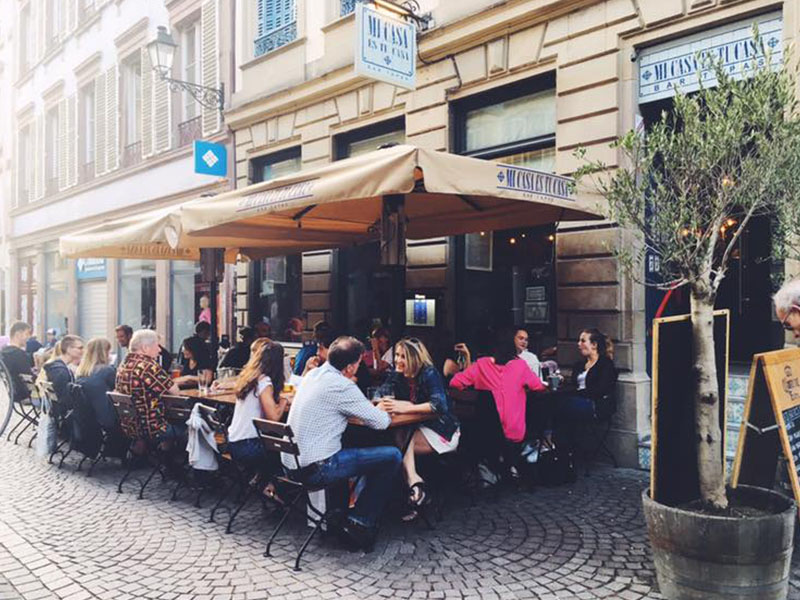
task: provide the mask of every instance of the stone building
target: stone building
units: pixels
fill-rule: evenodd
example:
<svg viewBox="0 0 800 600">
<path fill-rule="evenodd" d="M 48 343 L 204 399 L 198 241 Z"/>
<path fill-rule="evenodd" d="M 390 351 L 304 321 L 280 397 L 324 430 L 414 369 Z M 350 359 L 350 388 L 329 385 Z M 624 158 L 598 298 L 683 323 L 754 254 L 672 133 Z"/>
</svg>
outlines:
<svg viewBox="0 0 800 600">
<path fill-rule="evenodd" d="M 629 0 L 507 0 L 423 0 L 405 4 L 427 20 L 419 34 L 416 89 L 409 91 L 356 75 L 353 66 L 356 35 L 353 0 L 241 0 L 236 3 L 236 83 L 226 119 L 234 134 L 237 188 L 371 150 L 385 143 L 402 142 L 570 175 L 579 166 L 573 150 L 583 146 L 590 157 L 615 167 L 619 158 L 608 142 L 633 127 L 644 127 L 670 106 L 675 85 L 689 87 L 694 73 L 690 59 L 698 49 L 714 51 L 734 70 L 744 62 L 753 23 L 758 22 L 772 48 L 793 41 L 797 28 L 797 2 L 694 0 L 633 1 Z M 435 300 L 432 327 L 408 326 L 410 332 L 447 345 L 464 339 L 479 346 L 487 326 L 525 325 L 537 352 L 556 345 L 560 364 L 569 364 L 577 358 L 576 339 L 582 327 L 598 327 L 613 336 L 620 369 L 619 410 L 614 420 L 613 448 L 623 464 L 633 465 L 645 457 L 650 414 L 649 342 L 647 326 L 662 301 L 662 292 L 648 291 L 623 273 L 612 249 L 631 241 L 615 224 L 594 222 L 492 232 L 409 242 L 405 298 Z M 258 261 L 238 267 L 236 310 L 239 321 L 266 318 L 281 324 L 296 316 L 305 317 L 306 327 L 323 318 L 362 336 L 383 316 L 387 277 L 377 267 L 377 248 L 361 246 Z M 732 326 L 741 328 L 732 341 L 734 360 L 747 361 L 751 353 L 776 343 L 768 296 L 763 291 L 765 271 L 761 258 L 770 237 L 762 222 L 746 235 L 719 304 L 732 309 Z"/>
<path fill-rule="evenodd" d="M 8 3 L 2 21 L 13 25 L 14 61 L 4 66 L 13 84 L 0 102 L 10 102 L 11 130 L 15 144 L 13 190 L 3 189 L 3 204 L 7 211 L 10 250 L 10 318 L 30 321 L 41 340 L 45 329 L 112 338 L 115 324 L 155 327 L 174 351 L 199 317 L 199 300 L 208 291 L 200 281 L 198 264 L 180 261 L 65 259 L 57 253 L 59 237 L 106 221 L 230 189 L 232 180 L 195 174 L 192 148 L 195 139 L 230 143 L 220 110 L 203 108 L 186 92 L 174 91 L 154 73 L 146 47 L 162 24 L 170 30 L 178 46 L 171 74 L 174 78 L 215 87 L 231 79 L 232 16 L 228 3 L 217 0 L 25 0 Z M 6 159 L 0 157 L 0 174 Z"/>
</svg>

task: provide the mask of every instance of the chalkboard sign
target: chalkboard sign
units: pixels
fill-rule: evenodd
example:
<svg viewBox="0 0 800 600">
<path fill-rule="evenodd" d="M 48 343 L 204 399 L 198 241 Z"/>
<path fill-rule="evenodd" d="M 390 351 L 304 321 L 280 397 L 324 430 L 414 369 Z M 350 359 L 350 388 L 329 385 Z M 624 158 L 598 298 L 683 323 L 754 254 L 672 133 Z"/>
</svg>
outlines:
<svg viewBox="0 0 800 600">
<path fill-rule="evenodd" d="M 653 320 L 653 353 L 651 453 L 651 497 L 661 503 L 674 506 L 690 502 L 700 497 L 695 417 L 694 386 L 691 315 L 680 315 Z M 725 421 L 727 394 L 729 322 L 729 310 L 715 311 L 714 332 L 719 398 L 719 420 L 722 436 L 719 461 L 724 465 L 725 457 Z"/>
<path fill-rule="evenodd" d="M 778 458 L 783 454 L 788 471 L 788 476 L 795 499 L 800 503 L 800 489 L 798 469 L 800 465 L 800 349 L 788 349 L 754 355 L 751 368 L 748 392 L 731 482 L 732 488 L 740 484 L 754 485 L 772 489 L 776 484 L 776 469 L 781 463 Z"/>
</svg>

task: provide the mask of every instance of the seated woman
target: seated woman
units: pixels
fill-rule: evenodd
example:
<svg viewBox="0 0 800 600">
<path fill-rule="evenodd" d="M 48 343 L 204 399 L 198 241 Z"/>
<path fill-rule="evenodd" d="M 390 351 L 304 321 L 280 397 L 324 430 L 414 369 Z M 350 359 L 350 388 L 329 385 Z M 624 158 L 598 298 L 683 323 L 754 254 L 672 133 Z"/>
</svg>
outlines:
<svg viewBox="0 0 800 600">
<path fill-rule="evenodd" d="M 384 327 L 377 327 L 372 332 L 369 340 L 370 344 L 370 349 L 366 351 L 363 356 L 363 363 L 367 368 L 372 381 L 377 384 L 381 383 L 392 365 L 393 359 L 389 331 Z"/>
<path fill-rule="evenodd" d="M 537 392 L 547 388 L 529 367 L 526 361 L 519 357 L 515 347 L 514 336 L 508 331 L 500 331 L 494 340 L 492 356 L 480 358 L 464 370 L 455 374 L 449 385 L 458 389 L 470 387 L 491 392 L 495 402 L 505 438 L 511 442 L 522 442 L 526 434 L 526 389 Z"/>
<path fill-rule="evenodd" d="M 83 341 L 80 337 L 72 335 L 66 335 L 56 343 L 52 355 L 44 365 L 42 371 L 39 376 L 52 383 L 57 399 L 62 403 L 64 408 L 70 406 L 70 399 L 68 385 L 74 381 L 74 372 L 80 362 L 83 355 L 84 346 Z"/>
<path fill-rule="evenodd" d="M 574 445 L 574 428 L 569 427 L 572 423 L 592 420 L 596 413 L 596 403 L 605 396 L 614 393 L 617 377 L 617 371 L 613 361 L 613 343 L 607 336 L 595 328 L 581 330 L 577 347 L 582 357 L 573 367 L 571 381 L 576 391 L 560 393 L 553 408 L 555 422 L 558 427 L 566 426 L 570 439 L 570 443 Z M 545 444 L 552 446 L 550 433 L 545 431 Z"/>
<path fill-rule="evenodd" d="M 266 338 L 259 338 L 251 345 L 251 357 L 238 377 L 234 386 L 234 392 L 237 398 L 231 424 L 228 430 L 228 439 L 231 456 L 237 461 L 266 478 L 277 471 L 280 467 L 277 453 L 269 453 L 269 457 L 264 451 L 253 424 L 253 419 L 258 418 L 276 421 L 281 421 L 287 406 L 287 397 L 281 395 L 284 383 L 284 350 L 281 345 Z"/>
<path fill-rule="evenodd" d="M 417 517 L 416 508 L 427 502 L 428 498 L 423 480 L 416 471 L 415 454 L 445 453 L 453 451 L 457 448 L 460 436 L 459 423 L 452 411 L 449 398 L 446 394 L 442 378 L 433 365 L 432 360 L 425 346 L 416 338 L 404 338 L 395 345 L 394 368 L 378 391 L 382 398 L 378 406 L 391 414 L 431 414 L 434 418 L 419 426 L 413 434 L 403 460 L 404 473 L 409 489 L 409 502 L 412 510 L 403 518 L 408 521 Z"/>
<path fill-rule="evenodd" d="M 198 386 L 200 374 L 206 372 L 207 376 L 214 369 L 208 358 L 208 351 L 200 337 L 196 336 L 192 336 L 184 339 L 182 343 L 183 365 L 181 371 L 181 376 L 175 379 L 175 383 L 182 388 Z"/>
<path fill-rule="evenodd" d="M 81 384 L 86 398 L 93 409 L 98 424 L 106 431 L 116 431 L 119 427 L 115 409 L 108 398 L 107 392 L 114 391 L 116 371 L 110 363 L 109 356 L 111 345 L 108 340 L 101 338 L 93 338 L 87 343 L 86 350 L 75 374 L 77 383 Z"/>
</svg>

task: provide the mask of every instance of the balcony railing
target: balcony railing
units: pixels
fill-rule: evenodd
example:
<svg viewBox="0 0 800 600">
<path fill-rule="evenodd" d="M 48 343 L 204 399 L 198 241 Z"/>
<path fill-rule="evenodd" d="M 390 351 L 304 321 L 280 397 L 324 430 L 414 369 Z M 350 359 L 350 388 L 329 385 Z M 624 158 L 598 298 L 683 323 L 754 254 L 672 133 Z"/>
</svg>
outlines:
<svg viewBox="0 0 800 600">
<path fill-rule="evenodd" d="M 256 57 L 261 56 L 291 42 L 297 38 L 297 24 L 296 21 L 273 30 L 255 40 L 255 51 L 254 53 Z"/>
<path fill-rule="evenodd" d="M 182 147 L 191 144 L 193 141 L 202 137 L 202 116 L 198 116 L 183 122 L 178 125 L 178 147 Z"/>
<path fill-rule="evenodd" d="M 95 175 L 95 166 L 94 161 L 90 161 L 80 165 L 79 170 L 78 176 L 79 180 L 78 183 L 81 184 L 87 183 L 93 179 Z"/>
<path fill-rule="evenodd" d="M 358 0 L 341 0 L 340 16 L 345 16 L 355 11 L 355 6 Z"/>
<path fill-rule="evenodd" d="M 121 163 L 121 168 L 131 167 L 142 162 L 142 148 L 141 141 L 124 146 Z"/>
</svg>

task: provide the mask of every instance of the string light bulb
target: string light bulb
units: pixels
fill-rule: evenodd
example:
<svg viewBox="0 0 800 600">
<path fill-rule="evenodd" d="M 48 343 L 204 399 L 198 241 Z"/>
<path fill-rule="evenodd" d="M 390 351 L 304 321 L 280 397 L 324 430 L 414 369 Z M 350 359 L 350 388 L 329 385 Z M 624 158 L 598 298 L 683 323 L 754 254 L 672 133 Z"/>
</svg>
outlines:
<svg viewBox="0 0 800 600">
<path fill-rule="evenodd" d="M 509 243 L 513 245 L 516 244 L 516 239 L 515 237 L 511 237 L 509 241 Z"/>
</svg>

